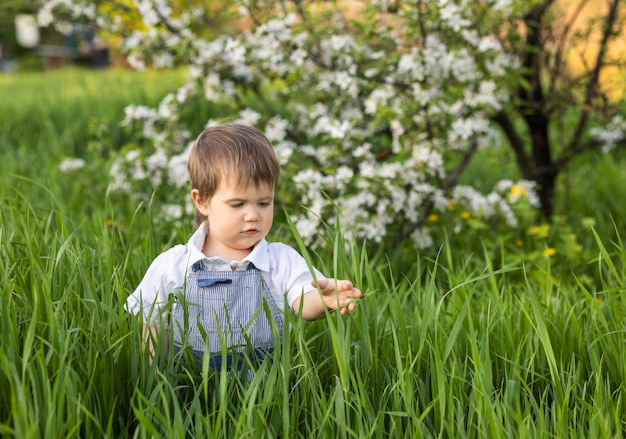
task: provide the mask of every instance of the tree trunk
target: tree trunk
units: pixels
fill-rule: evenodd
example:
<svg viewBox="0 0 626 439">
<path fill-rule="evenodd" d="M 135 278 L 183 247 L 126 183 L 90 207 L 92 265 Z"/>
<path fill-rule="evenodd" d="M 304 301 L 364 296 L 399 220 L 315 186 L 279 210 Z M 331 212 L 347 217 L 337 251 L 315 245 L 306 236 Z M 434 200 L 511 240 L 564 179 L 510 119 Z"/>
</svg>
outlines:
<svg viewBox="0 0 626 439">
<path fill-rule="evenodd" d="M 545 10 L 551 5 L 553 0 L 546 0 L 543 4 L 533 9 L 525 18 L 527 29 L 527 44 L 526 53 L 523 60 L 523 65 L 527 72 L 526 77 L 528 88 L 520 87 L 518 94 L 522 101 L 520 110 L 530 136 L 532 153 L 529 158 L 532 163 L 527 172 L 532 175 L 524 176 L 535 181 L 538 185 L 538 194 L 541 205 L 541 212 L 549 220 L 553 213 L 553 198 L 555 190 L 556 178 L 559 170 L 553 160 L 549 135 L 549 118 L 545 111 L 546 99 L 541 81 L 544 68 L 542 63 L 541 54 L 544 50 L 541 32 Z"/>
<path fill-rule="evenodd" d="M 540 209 L 543 215 L 548 219 L 552 218 L 553 210 L 553 202 L 556 180 L 559 170 L 553 161 L 551 151 L 551 144 L 548 132 L 549 120 L 543 111 L 536 109 L 528 112 L 524 118 L 526 122 L 531 139 L 532 157 L 532 178 L 538 185 L 538 194 L 541 205 Z M 539 93 L 538 99 L 543 99 L 543 95 Z M 539 101 L 534 103 L 540 106 L 543 102 Z"/>
</svg>

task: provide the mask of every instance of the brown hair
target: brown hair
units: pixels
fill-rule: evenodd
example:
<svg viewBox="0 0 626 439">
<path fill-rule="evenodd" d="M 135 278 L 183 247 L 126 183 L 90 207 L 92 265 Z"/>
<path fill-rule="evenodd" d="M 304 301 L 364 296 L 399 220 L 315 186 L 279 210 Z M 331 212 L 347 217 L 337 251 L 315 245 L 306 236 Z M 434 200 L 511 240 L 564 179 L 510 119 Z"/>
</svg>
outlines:
<svg viewBox="0 0 626 439">
<path fill-rule="evenodd" d="M 229 176 L 235 176 L 239 185 L 246 185 L 253 184 L 257 187 L 265 183 L 276 189 L 279 176 L 279 167 L 275 152 L 270 142 L 264 134 L 254 127 L 235 123 L 229 123 L 208 128 L 201 132 L 195 141 L 190 153 L 188 165 L 192 189 L 198 189 L 200 199 L 206 200 L 212 197 L 216 191 L 220 182 Z M 207 218 L 196 210 L 194 225 L 196 229 Z"/>
</svg>

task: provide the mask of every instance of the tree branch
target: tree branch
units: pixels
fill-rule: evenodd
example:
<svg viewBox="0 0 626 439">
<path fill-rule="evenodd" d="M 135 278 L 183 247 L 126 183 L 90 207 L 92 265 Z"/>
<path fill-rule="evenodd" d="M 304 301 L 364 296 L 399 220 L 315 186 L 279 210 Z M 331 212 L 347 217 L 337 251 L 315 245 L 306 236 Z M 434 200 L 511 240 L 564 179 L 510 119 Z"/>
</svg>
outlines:
<svg viewBox="0 0 626 439">
<path fill-rule="evenodd" d="M 540 70 L 540 59 L 539 52 L 542 47 L 541 40 L 541 27 L 544 13 L 554 2 L 554 0 L 545 0 L 542 4 L 535 6 L 524 18 L 527 35 L 526 40 L 527 46 L 522 64 L 524 72 L 523 76 L 530 87 L 519 86 L 518 95 L 524 102 L 541 102 L 542 96 Z M 539 110 L 535 107 L 534 110 Z"/>
<path fill-rule="evenodd" d="M 579 150 L 578 146 L 581 140 L 582 135 L 586 127 L 589 116 L 589 110 L 586 109 L 591 107 L 593 98 L 597 95 L 600 73 L 604 65 L 608 47 L 608 42 L 612 34 L 614 25 L 618 16 L 618 8 L 620 0 L 612 0 L 608 14 L 604 22 L 603 33 L 599 49 L 594 68 L 591 72 L 591 76 L 587 85 L 584 101 L 580 108 L 582 108 L 575 132 L 567 149 L 571 151 Z"/>
<path fill-rule="evenodd" d="M 476 140 L 474 140 L 471 145 L 469 149 L 466 151 L 461 160 L 458 164 L 448 175 L 448 176 L 442 184 L 441 189 L 446 190 L 454 186 L 458 181 L 461 175 L 469 163 L 478 148 L 478 144 Z"/>
<path fill-rule="evenodd" d="M 301 0 L 294 0 L 294 4 L 298 13 L 298 14 L 303 22 L 304 22 L 308 21 L 306 13 Z"/>
<path fill-rule="evenodd" d="M 573 26 L 585 6 L 588 2 L 588 0 L 581 0 L 571 17 L 565 24 L 558 41 L 554 56 L 555 60 L 554 65 L 554 70 L 551 75 L 552 79 L 552 85 L 555 86 L 558 78 L 562 77 L 562 68 L 563 56 L 565 48 L 565 45 L 568 40 L 567 38 L 570 33 Z"/>
<path fill-rule="evenodd" d="M 589 139 L 584 142 L 577 142 L 572 148 L 568 149 L 556 160 L 555 160 L 554 164 L 557 169 L 563 169 L 572 159 L 581 154 L 602 147 L 602 142 L 598 140 L 593 139 Z"/>
<path fill-rule="evenodd" d="M 532 175 L 532 170 L 530 166 L 530 162 L 529 157 L 524 147 L 524 139 L 520 136 L 508 115 L 502 110 L 492 117 L 492 118 L 502 129 L 510 144 L 514 152 L 517 163 L 522 175 L 526 179 L 531 179 Z"/>
</svg>

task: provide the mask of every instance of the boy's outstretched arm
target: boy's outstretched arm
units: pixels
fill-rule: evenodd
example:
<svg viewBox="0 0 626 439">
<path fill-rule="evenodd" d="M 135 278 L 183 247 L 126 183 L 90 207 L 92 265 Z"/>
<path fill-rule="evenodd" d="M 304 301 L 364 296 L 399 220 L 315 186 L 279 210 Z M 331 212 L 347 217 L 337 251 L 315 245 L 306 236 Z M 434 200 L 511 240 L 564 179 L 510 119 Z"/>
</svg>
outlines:
<svg viewBox="0 0 626 439">
<path fill-rule="evenodd" d="M 292 305 L 293 310 L 298 314 L 302 301 L 302 317 L 307 320 L 314 320 L 324 315 L 325 309 L 334 310 L 339 309 L 342 315 L 355 310 L 357 299 L 362 297 L 361 291 L 353 286 L 352 282 L 348 280 L 339 280 L 332 278 L 310 282 L 313 286 L 318 288 L 318 290 L 313 290 L 296 299 Z"/>
</svg>

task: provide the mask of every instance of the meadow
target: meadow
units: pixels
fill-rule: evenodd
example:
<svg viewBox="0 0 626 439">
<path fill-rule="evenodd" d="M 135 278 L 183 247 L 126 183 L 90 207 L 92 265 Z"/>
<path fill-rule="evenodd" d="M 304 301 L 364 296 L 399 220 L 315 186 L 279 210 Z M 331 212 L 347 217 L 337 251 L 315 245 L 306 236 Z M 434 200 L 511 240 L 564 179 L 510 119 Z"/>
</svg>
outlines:
<svg viewBox="0 0 626 439">
<path fill-rule="evenodd" d="M 559 208 L 573 213 L 563 220 L 562 233 L 575 234 L 582 249 L 574 267 L 571 258 L 541 257 L 542 246 L 515 255 L 502 243 L 450 236 L 432 253 L 378 248 L 357 242 L 345 242 L 341 230 L 328 230 L 328 247 L 305 253 L 310 262 L 327 273 L 354 280 L 365 295 L 356 312 L 348 316 L 333 314 L 311 323 L 288 314 L 280 353 L 265 361 L 250 381 L 223 370 L 182 366 L 174 353 L 159 349 L 152 364 L 141 348 L 141 323 L 124 311 L 124 302 L 156 254 L 188 237 L 191 229 L 160 221 L 157 203 L 140 204 L 107 190 L 110 153 L 126 134 L 117 125 L 128 102 L 156 105 L 162 96 L 184 81 L 184 72 L 87 71 L 70 70 L 0 75 L 0 436 L 10 438 L 115 438 L 246 437 L 396 438 L 447 437 L 472 438 L 618 438 L 626 436 L 626 369 L 624 288 L 626 275 L 626 247 L 620 236 L 626 209 L 618 198 L 626 176 L 623 156 L 587 159 L 567 175 Z M 274 235 L 305 252 L 292 225 L 278 217 Z M 68 157 L 90 157 L 84 167 L 74 172 L 62 172 L 58 166 Z M 490 179 L 483 169 L 471 169 L 466 179 Z M 488 160 L 507 161 L 504 153 Z"/>
</svg>

